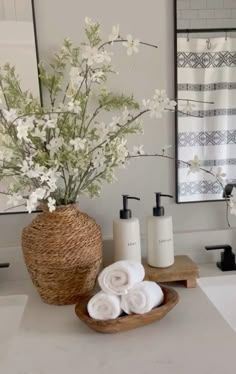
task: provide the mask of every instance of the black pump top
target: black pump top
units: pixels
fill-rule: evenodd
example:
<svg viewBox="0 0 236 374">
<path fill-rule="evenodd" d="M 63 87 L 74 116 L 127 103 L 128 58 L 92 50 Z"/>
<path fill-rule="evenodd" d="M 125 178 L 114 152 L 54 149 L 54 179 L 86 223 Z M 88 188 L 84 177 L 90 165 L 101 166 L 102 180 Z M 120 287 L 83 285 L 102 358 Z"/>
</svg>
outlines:
<svg viewBox="0 0 236 374">
<path fill-rule="evenodd" d="M 164 194 L 160 193 L 162 192 L 157 192 L 156 194 L 155 192 L 156 198 L 156 205 L 157 206 L 153 207 L 153 216 L 164 216 L 165 212 L 164 208 L 165 207 L 161 206 L 161 197 L 166 197 L 173 198 L 173 196 L 172 195 Z"/>
<path fill-rule="evenodd" d="M 133 197 L 128 195 L 122 195 L 123 199 L 123 210 L 120 210 L 120 219 L 128 219 L 132 218 L 132 212 L 129 208 L 128 210 L 128 200 L 130 199 L 139 200 L 141 199 L 137 197 Z"/>
</svg>

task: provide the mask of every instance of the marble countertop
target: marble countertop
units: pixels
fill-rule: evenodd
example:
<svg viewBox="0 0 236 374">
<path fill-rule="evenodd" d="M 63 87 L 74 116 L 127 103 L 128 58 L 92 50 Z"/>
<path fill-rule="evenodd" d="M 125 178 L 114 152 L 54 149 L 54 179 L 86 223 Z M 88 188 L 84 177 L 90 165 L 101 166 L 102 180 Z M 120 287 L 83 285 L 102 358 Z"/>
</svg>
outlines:
<svg viewBox="0 0 236 374">
<path fill-rule="evenodd" d="M 74 312 L 74 306 L 52 306 L 44 304 L 29 281 L 20 282 L 3 282 L 0 286 L 0 295 L 9 295 L 24 294 L 28 295 L 28 300 L 18 333 L 11 343 L 8 356 L 0 363 L 1 373 L 8 374 L 76 374 L 80 373 L 97 374 L 124 374 L 128 373 L 143 374 L 152 374 L 156 372 L 163 374 L 235 374 L 235 357 L 236 335 L 221 316 L 199 287 L 192 289 L 187 289 L 175 284 L 177 290 L 180 296 L 180 302 L 163 320 L 135 330 L 111 335 L 104 335 L 92 331 L 77 318 Z M 200 272 L 202 276 L 223 275 L 213 264 L 200 266 Z"/>
</svg>

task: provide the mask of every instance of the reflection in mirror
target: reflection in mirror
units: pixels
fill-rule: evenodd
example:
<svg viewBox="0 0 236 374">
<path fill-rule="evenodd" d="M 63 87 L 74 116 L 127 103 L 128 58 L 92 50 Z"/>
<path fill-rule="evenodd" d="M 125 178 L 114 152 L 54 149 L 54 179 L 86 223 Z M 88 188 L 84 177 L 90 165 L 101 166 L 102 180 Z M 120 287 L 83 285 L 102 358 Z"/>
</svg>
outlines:
<svg viewBox="0 0 236 374">
<path fill-rule="evenodd" d="M 35 97 L 40 97 L 40 92 L 38 76 L 37 61 L 37 54 L 35 28 L 33 13 L 33 0 L 0 0 L 0 63 L 1 69 L 7 63 L 15 67 L 16 72 L 21 81 L 21 85 L 24 90 L 30 90 Z M 23 206 L 9 210 L 8 209 L 7 198 L 5 194 L 0 194 L 0 213 L 12 213 L 24 210 Z M 4 192 L 4 185 L 0 180 L 0 190 Z M 2 140 L 0 139 L 0 145 Z"/>
<path fill-rule="evenodd" d="M 185 161 L 194 160 L 205 169 L 213 173 L 223 185 L 227 183 L 236 183 L 236 51 L 236 29 L 231 26 L 236 24 L 236 3 L 227 0 L 215 2 L 208 0 L 198 2 L 190 0 L 176 0 L 176 14 L 177 20 L 176 41 L 176 72 L 176 95 L 178 99 L 188 99 L 187 106 L 182 107 L 179 100 L 176 137 L 177 159 Z M 189 168 L 179 162 L 177 166 L 177 202 L 182 203 L 187 202 L 223 200 L 222 185 L 209 173 L 189 173 Z M 235 19 L 231 18 L 235 14 Z"/>
</svg>

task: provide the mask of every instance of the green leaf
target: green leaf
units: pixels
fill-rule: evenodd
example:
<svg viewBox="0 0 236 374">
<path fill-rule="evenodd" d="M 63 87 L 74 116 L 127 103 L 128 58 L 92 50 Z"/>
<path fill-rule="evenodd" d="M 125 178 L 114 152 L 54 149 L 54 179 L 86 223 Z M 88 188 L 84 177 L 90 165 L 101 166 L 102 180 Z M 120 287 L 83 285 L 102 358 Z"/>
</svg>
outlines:
<svg viewBox="0 0 236 374">
<path fill-rule="evenodd" d="M 100 24 L 96 22 L 91 25 L 87 26 L 85 29 L 85 33 L 90 44 L 93 47 L 97 46 L 101 41 L 100 35 L 99 34 L 100 28 Z"/>
<path fill-rule="evenodd" d="M 103 107 L 107 111 L 109 111 L 115 109 L 121 109 L 125 107 L 126 107 L 130 109 L 139 109 L 139 105 L 137 101 L 135 100 L 133 96 L 126 96 L 123 94 L 118 95 L 108 92 L 107 94 L 106 91 L 103 95 L 103 92 L 99 98 L 99 105 Z"/>
</svg>

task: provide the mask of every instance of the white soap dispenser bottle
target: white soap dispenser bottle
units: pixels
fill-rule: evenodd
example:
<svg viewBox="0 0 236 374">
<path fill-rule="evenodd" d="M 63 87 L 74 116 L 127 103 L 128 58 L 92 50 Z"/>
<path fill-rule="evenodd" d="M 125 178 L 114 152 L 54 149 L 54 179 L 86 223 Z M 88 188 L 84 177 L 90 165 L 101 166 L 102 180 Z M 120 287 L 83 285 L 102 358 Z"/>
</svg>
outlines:
<svg viewBox="0 0 236 374">
<path fill-rule="evenodd" d="M 173 196 L 164 194 L 157 192 L 156 195 L 156 205 L 153 209 L 153 216 L 147 218 L 147 261 L 150 266 L 161 268 L 165 268 L 170 266 L 174 264 L 174 254 L 173 235 L 173 231 L 172 216 L 164 216 L 164 208 L 161 204 L 161 197 L 166 197 L 173 198 Z"/>
<path fill-rule="evenodd" d="M 131 260 L 141 262 L 141 255 L 140 232 L 140 227 L 138 218 L 132 218 L 132 213 L 130 209 L 128 209 L 128 200 L 132 199 L 137 200 L 141 199 L 127 195 L 123 195 L 123 208 L 120 212 L 120 219 L 114 220 L 113 223 L 113 241 L 114 259 L 115 261 L 124 260 Z"/>
</svg>

